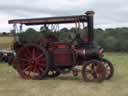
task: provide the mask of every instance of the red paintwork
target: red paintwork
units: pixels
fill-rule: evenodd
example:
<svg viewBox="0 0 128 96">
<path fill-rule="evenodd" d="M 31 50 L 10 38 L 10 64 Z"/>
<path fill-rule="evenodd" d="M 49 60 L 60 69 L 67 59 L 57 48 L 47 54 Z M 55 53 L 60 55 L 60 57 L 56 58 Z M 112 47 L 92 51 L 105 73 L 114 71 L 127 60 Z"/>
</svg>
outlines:
<svg viewBox="0 0 128 96">
<path fill-rule="evenodd" d="M 69 43 L 61 42 L 55 42 L 52 46 L 56 48 L 64 48 L 62 49 L 66 48 L 70 48 L 70 44 Z"/>
<path fill-rule="evenodd" d="M 70 66 L 74 65 L 73 58 L 74 60 L 73 56 L 73 52 L 71 48 L 70 49 L 70 45 L 71 44 L 67 43 L 62 42 L 64 43 L 58 42 L 57 43 L 53 43 L 52 48 L 52 52 L 53 56 L 54 64 L 60 66 Z"/>
<path fill-rule="evenodd" d="M 69 49 L 63 48 L 65 49 L 59 48 L 61 49 L 57 48 L 59 49 L 54 50 L 53 54 L 54 64 L 60 66 L 73 66 L 74 64 L 73 60 L 74 62 L 73 58 L 74 60 L 73 55 L 73 54 L 71 50 Z"/>
<path fill-rule="evenodd" d="M 58 45 L 57 48 L 66 48 L 68 46 L 64 45 Z"/>
</svg>

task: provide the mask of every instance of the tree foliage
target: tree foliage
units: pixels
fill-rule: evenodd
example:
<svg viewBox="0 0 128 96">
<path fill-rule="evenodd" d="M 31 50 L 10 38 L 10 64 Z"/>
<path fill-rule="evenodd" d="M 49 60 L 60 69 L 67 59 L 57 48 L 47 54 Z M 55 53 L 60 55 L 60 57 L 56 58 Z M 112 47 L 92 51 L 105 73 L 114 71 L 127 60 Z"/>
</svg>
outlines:
<svg viewBox="0 0 128 96">
<path fill-rule="evenodd" d="M 98 29 L 93 30 L 95 31 L 95 41 L 97 41 L 97 43 L 103 47 L 106 51 L 124 52 L 128 52 L 128 28 L 111 28 L 103 30 L 103 29 L 98 28 Z M 70 33 L 74 33 L 75 35 L 76 29 L 74 28 L 69 28 L 71 29 L 65 28 L 63 28 L 59 31 L 61 32 L 51 32 L 53 31 L 47 28 L 41 27 L 40 31 L 36 31 L 35 29 L 31 28 L 27 29 L 25 32 L 19 33 L 18 34 L 20 38 L 21 41 L 26 41 L 31 42 L 29 41 L 33 42 L 38 40 L 44 36 L 46 36 L 50 34 L 54 34 L 55 36 L 59 38 L 60 41 L 64 41 L 68 39 L 67 38 L 69 34 Z M 87 32 L 87 28 L 85 29 L 80 29 L 82 36 L 85 36 L 86 38 Z"/>
<path fill-rule="evenodd" d="M 111 29 L 113 28 L 109 29 L 111 28 L 103 30 L 102 31 L 95 29 L 95 40 L 103 47 L 105 47 L 103 48 L 107 51 L 113 51 L 117 52 L 121 51 L 124 52 L 128 52 L 128 39 L 127 41 L 128 35 L 128 28 L 115 28 Z"/>
</svg>

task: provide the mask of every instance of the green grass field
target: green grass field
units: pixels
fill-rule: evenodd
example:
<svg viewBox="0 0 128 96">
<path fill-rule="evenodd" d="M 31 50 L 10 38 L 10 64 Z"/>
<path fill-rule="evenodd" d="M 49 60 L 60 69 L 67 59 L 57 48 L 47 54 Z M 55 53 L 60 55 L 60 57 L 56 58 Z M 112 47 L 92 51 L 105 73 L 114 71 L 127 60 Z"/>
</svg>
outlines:
<svg viewBox="0 0 128 96">
<path fill-rule="evenodd" d="M 53 79 L 43 80 L 35 80 L 37 81 L 31 80 L 22 80 L 13 69 L 6 64 L 0 64 L 0 96 L 128 96 L 128 54 L 118 53 L 107 53 L 106 55 L 106 59 L 107 58 L 113 62 L 115 70 L 115 74 L 114 76 L 111 80 L 102 82 L 103 83 L 90 83 L 82 81 L 81 77 L 74 77 L 70 74 L 66 75 L 62 75 L 58 77 Z M 82 75 L 80 74 L 79 74 L 80 76 Z"/>
<path fill-rule="evenodd" d="M 0 48 L 6 49 L 10 49 L 14 41 L 14 38 L 11 36 L 4 36 L 0 37 Z"/>
</svg>

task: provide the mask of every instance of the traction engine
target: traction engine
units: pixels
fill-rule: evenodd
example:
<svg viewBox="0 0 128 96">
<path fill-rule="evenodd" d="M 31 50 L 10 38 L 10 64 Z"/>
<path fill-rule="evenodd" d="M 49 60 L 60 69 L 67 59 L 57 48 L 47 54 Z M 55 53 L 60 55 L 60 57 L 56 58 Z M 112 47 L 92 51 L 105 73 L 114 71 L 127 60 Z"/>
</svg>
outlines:
<svg viewBox="0 0 128 96">
<path fill-rule="evenodd" d="M 20 24 L 20 31 L 22 31 L 22 25 L 39 25 L 44 24 L 44 25 L 49 24 L 53 24 L 74 23 L 83 23 L 81 24 L 87 23 L 87 36 L 86 40 L 82 39 L 80 36 L 80 32 L 76 32 L 76 34 L 74 38 L 69 42 L 62 42 L 55 36 L 51 34 L 47 36 L 42 38 L 36 42 L 32 43 L 29 42 L 25 43 L 19 41 L 15 38 L 16 39 L 14 45 L 13 49 L 15 50 L 16 54 L 12 61 L 12 65 L 18 72 L 20 76 L 24 79 L 32 79 L 37 80 L 41 79 L 57 77 L 61 74 L 67 73 L 71 71 L 75 72 L 72 74 L 77 75 L 77 72 L 73 70 L 75 66 L 79 66 L 79 65 L 83 66 L 81 71 L 82 75 L 84 81 L 101 81 L 110 79 L 113 75 L 113 67 L 110 61 L 107 60 L 103 58 L 104 52 L 103 48 L 102 48 L 97 44 L 94 41 L 93 20 L 94 13 L 93 11 L 89 11 L 84 14 L 85 15 L 69 16 L 57 17 L 41 18 L 23 19 L 9 20 L 9 24 L 13 24 L 15 36 L 16 37 L 16 28 L 17 24 Z"/>
</svg>

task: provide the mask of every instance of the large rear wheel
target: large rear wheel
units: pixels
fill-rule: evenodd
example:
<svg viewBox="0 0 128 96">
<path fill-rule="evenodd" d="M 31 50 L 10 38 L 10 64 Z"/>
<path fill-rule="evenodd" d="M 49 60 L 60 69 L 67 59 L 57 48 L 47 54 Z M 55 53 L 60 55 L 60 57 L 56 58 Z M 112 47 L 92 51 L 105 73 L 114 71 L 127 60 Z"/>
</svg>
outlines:
<svg viewBox="0 0 128 96">
<path fill-rule="evenodd" d="M 16 63 L 16 68 L 21 77 L 25 79 L 34 79 L 38 80 L 43 78 L 45 77 L 48 70 L 48 55 L 45 49 L 44 49 L 37 45 L 33 44 L 28 44 L 30 45 L 27 45 L 23 47 L 19 50 L 16 58 L 17 64 Z"/>
</svg>

